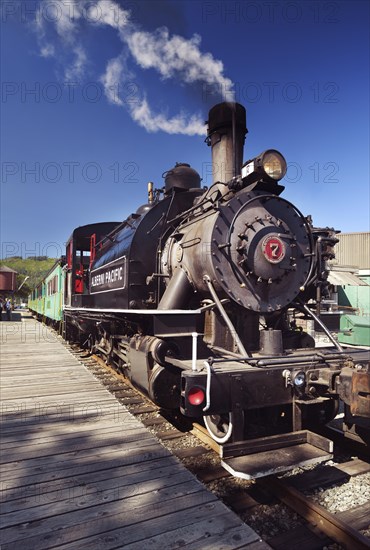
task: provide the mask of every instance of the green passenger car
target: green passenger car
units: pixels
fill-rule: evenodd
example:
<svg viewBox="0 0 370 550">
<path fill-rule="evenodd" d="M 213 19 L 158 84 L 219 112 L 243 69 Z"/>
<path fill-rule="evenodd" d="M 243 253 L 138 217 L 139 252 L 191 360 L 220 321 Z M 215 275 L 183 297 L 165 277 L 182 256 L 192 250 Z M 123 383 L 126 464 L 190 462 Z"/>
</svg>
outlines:
<svg viewBox="0 0 370 550">
<path fill-rule="evenodd" d="M 44 278 L 35 288 L 29 297 L 28 306 L 31 311 L 37 315 L 37 317 L 46 322 L 57 323 L 61 321 L 63 316 L 64 291 L 65 279 L 65 271 L 63 268 L 65 263 L 65 259 L 59 259 L 53 266 Z"/>
</svg>

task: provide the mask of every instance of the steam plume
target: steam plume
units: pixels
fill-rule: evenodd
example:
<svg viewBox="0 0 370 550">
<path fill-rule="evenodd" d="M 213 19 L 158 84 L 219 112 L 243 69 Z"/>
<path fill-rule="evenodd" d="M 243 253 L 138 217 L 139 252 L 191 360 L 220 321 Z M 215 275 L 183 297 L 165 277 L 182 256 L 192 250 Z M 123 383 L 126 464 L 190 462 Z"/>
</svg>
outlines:
<svg viewBox="0 0 370 550">
<path fill-rule="evenodd" d="M 188 135 L 204 134 L 204 121 L 200 114 L 187 114 L 182 112 L 174 116 L 168 116 L 164 113 L 154 113 L 150 106 L 145 91 L 133 102 L 123 101 L 119 94 L 123 84 L 135 75 L 127 69 L 127 62 L 130 57 L 141 69 L 155 69 L 162 79 L 175 79 L 186 84 L 202 83 L 214 89 L 230 102 L 234 99 L 232 80 L 224 76 L 224 68 L 222 62 L 216 59 L 209 53 L 200 52 L 201 39 L 198 34 L 189 39 L 176 35 L 171 35 L 165 26 L 152 33 L 142 30 L 132 21 L 130 12 L 112 0 L 100 0 L 93 2 L 85 0 L 53 0 L 53 4 L 58 8 L 58 16 L 53 22 L 63 50 L 73 55 L 73 61 L 65 69 L 66 80 L 81 79 L 87 67 L 88 57 L 79 37 L 82 26 L 87 24 L 93 27 L 104 26 L 116 30 L 123 45 L 123 53 L 116 58 L 108 60 L 104 72 L 99 79 L 103 86 L 108 101 L 118 106 L 126 108 L 133 119 L 150 132 L 163 131 L 171 134 L 178 133 Z M 36 27 L 40 43 L 40 52 L 43 57 L 58 56 L 57 50 L 47 37 L 47 26 L 53 24 L 40 19 Z"/>
</svg>

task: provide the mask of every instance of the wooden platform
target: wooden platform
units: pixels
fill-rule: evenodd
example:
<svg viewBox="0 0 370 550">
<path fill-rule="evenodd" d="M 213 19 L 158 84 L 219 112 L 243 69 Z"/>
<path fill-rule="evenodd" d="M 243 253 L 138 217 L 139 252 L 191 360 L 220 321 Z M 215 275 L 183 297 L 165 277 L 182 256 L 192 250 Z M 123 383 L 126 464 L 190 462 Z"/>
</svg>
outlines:
<svg viewBox="0 0 370 550">
<path fill-rule="evenodd" d="M 1 447 L 1 495 L 2 499 L 1 550 L 37 550 L 57 548 L 100 550 L 123 548 L 130 550 L 187 548 L 205 550 L 237 549 L 246 548 L 250 550 L 270 548 L 245 524 L 210 492 L 167 451 L 99 382 L 62 344 L 46 327 L 24 315 L 18 322 L 0 322 L 1 352 L 2 442 Z"/>
</svg>

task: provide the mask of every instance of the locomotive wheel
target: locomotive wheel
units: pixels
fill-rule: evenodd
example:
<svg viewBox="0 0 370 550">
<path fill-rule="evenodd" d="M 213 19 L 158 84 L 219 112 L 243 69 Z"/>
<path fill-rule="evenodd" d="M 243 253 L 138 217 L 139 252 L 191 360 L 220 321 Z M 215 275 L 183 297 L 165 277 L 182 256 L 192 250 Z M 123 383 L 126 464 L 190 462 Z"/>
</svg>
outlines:
<svg viewBox="0 0 370 550">
<path fill-rule="evenodd" d="M 227 442 L 230 438 L 232 434 L 233 428 L 233 422 L 232 413 L 208 415 L 203 417 L 205 425 L 210 435 L 217 443 L 222 444 Z"/>
<path fill-rule="evenodd" d="M 307 418 L 304 420 L 303 425 L 304 429 L 309 429 L 314 430 L 319 425 L 324 425 L 334 419 L 338 412 L 339 408 L 339 400 L 331 399 L 323 403 L 316 405 L 312 405 L 308 407 L 308 411 Z"/>
</svg>

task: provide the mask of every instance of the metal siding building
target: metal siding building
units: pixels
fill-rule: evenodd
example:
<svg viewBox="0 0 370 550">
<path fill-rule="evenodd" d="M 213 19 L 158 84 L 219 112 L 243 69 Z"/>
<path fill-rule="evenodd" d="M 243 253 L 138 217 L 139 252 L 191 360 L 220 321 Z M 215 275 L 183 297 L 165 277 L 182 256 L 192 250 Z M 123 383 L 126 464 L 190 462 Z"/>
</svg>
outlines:
<svg viewBox="0 0 370 550">
<path fill-rule="evenodd" d="M 352 266 L 361 270 L 370 268 L 370 232 L 359 232 L 357 233 L 340 233 L 336 236 L 339 240 L 338 244 L 334 247 L 336 258 L 331 262 L 333 265 Z"/>
</svg>

